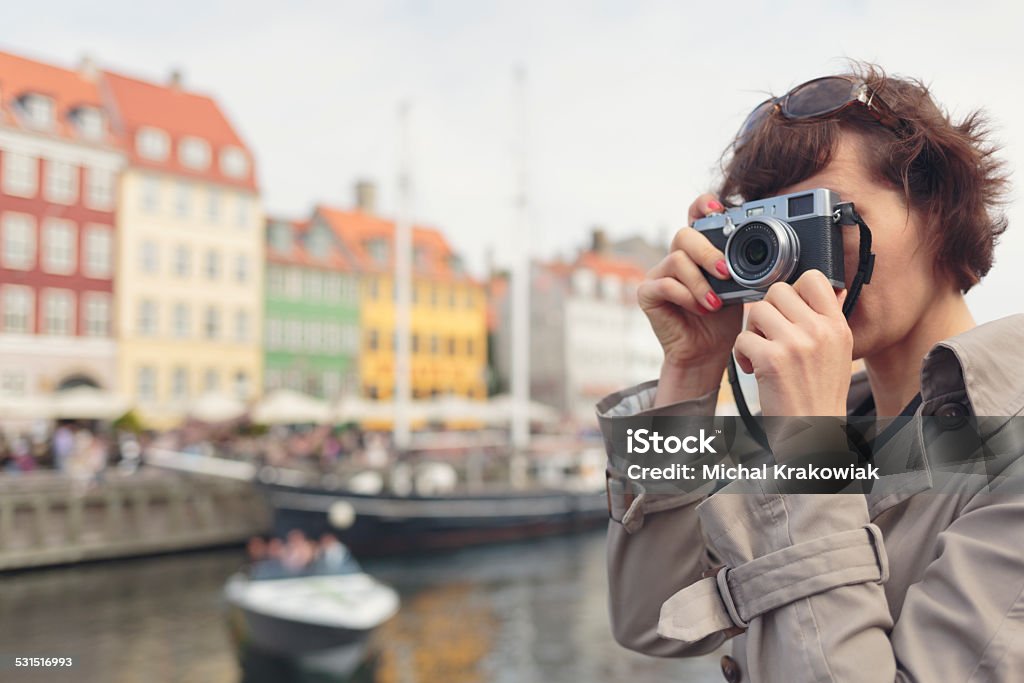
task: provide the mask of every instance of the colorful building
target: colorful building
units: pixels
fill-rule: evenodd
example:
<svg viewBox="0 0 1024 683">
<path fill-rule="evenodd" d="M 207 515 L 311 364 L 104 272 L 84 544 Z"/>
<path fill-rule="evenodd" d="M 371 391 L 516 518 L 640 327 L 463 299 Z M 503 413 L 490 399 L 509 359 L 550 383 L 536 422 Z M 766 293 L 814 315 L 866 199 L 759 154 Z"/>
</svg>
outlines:
<svg viewBox="0 0 1024 683">
<path fill-rule="evenodd" d="M 125 162 L 103 103 L 99 72 L 87 61 L 76 72 L 0 52 L 0 396 L 18 399 L 46 394 L 56 390 L 83 384 L 113 390 L 117 382 L 116 347 L 112 332 L 114 306 L 117 174 Z"/>
<path fill-rule="evenodd" d="M 104 85 L 116 117 L 116 126 L 129 160 L 121 176 L 117 221 L 118 248 L 117 271 L 117 336 L 120 345 L 118 367 L 121 387 L 135 402 L 143 419 L 154 426 L 166 426 L 180 419 L 191 400 L 205 392 L 228 394 L 244 400 L 256 396 L 261 389 L 264 237 L 264 226 L 253 156 L 218 104 L 210 97 L 186 91 L 177 75 L 162 85 L 112 73 L 104 73 Z"/>
<path fill-rule="evenodd" d="M 285 388 L 297 390 L 322 398 L 333 399 L 343 394 L 358 394 L 360 385 L 357 361 L 359 346 L 359 281 L 335 232 L 316 213 L 310 221 L 267 220 L 264 361 L 264 382 L 267 389 Z"/>
<path fill-rule="evenodd" d="M 486 395 L 487 336 L 486 323 L 486 299 L 484 287 L 465 272 L 460 260 L 442 234 L 434 228 L 415 226 L 413 230 L 413 281 L 410 340 L 413 399 L 448 394 L 483 399 Z M 393 399 L 395 364 L 395 292 L 393 284 L 394 262 L 393 250 L 395 223 L 374 215 L 372 203 L 366 201 L 351 212 L 327 206 L 318 206 L 314 220 L 331 228 L 349 259 L 360 274 L 359 324 L 362 335 L 358 358 L 359 381 L 364 397 L 386 400 Z"/>
</svg>

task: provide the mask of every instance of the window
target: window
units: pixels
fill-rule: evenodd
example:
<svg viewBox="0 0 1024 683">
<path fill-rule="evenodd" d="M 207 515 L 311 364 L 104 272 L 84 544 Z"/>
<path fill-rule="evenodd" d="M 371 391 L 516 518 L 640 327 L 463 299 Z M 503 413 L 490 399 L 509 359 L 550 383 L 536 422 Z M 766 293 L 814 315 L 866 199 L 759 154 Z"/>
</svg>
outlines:
<svg viewBox="0 0 1024 683">
<path fill-rule="evenodd" d="M 270 239 L 272 247 L 276 250 L 282 252 L 290 251 L 292 247 L 292 228 L 287 222 L 276 222 L 272 224 L 270 232 Z"/>
<path fill-rule="evenodd" d="M 185 166 L 197 170 L 204 170 L 209 167 L 211 154 L 209 145 L 206 141 L 199 138 L 191 137 L 185 137 L 180 141 L 178 153 L 180 162 Z"/>
<path fill-rule="evenodd" d="M 65 204 L 71 204 L 76 201 L 78 193 L 78 167 L 63 162 L 47 160 L 45 167 L 46 171 L 45 176 L 44 197 L 50 201 Z"/>
<path fill-rule="evenodd" d="M 156 399 L 156 372 L 154 367 L 150 366 L 142 366 L 138 368 L 137 379 L 137 394 L 139 399 L 143 401 L 152 401 Z"/>
<path fill-rule="evenodd" d="M 211 280 L 214 280 L 218 278 L 220 273 L 220 256 L 218 252 L 214 250 L 209 250 L 206 255 L 205 266 L 206 277 Z"/>
<path fill-rule="evenodd" d="M 307 300 L 319 300 L 322 295 L 322 277 L 320 273 L 313 271 L 306 271 L 304 278 L 304 298 Z"/>
<path fill-rule="evenodd" d="M 0 395 L 12 397 L 19 397 L 24 396 L 27 392 L 27 382 L 26 373 L 22 371 L 12 370 L 6 370 L 0 377 Z"/>
<path fill-rule="evenodd" d="M 266 341 L 268 349 L 273 350 L 284 348 L 284 328 L 281 320 L 274 318 L 268 318 L 266 322 Z"/>
<path fill-rule="evenodd" d="M 32 332 L 34 317 L 34 301 L 33 290 L 27 286 L 7 285 L 3 287 L 3 330 L 10 333 L 28 334 Z"/>
<path fill-rule="evenodd" d="M 324 333 L 323 324 L 318 321 L 312 321 L 307 323 L 307 348 L 311 350 L 321 350 L 324 346 Z"/>
<path fill-rule="evenodd" d="M 140 267 L 143 273 L 156 274 L 159 269 L 158 246 L 155 241 L 149 240 L 141 242 L 140 249 Z"/>
<path fill-rule="evenodd" d="M 141 205 L 143 210 L 149 213 L 155 213 L 159 211 L 160 207 L 160 183 L 158 179 L 151 177 L 147 177 L 142 179 L 141 188 Z"/>
<path fill-rule="evenodd" d="M 601 279 L 601 292 L 603 297 L 612 301 L 620 299 L 622 296 L 623 289 L 621 280 L 617 277 L 613 275 L 608 275 Z"/>
<path fill-rule="evenodd" d="M 326 274 L 324 277 L 324 296 L 326 300 L 333 303 L 342 299 L 342 281 L 341 276 L 334 274 Z"/>
<path fill-rule="evenodd" d="M 54 102 L 50 97 L 34 94 L 24 96 L 21 100 L 21 107 L 25 117 L 26 123 L 33 128 L 42 129 L 49 129 L 53 127 L 55 120 L 55 111 Z"/>
<path fill-rule="evenodd" d="M 283 296 L 286 288 L 286 275 L 284 269 L 278 266 L 271 266 L 268 270 L 268 280 L 267 284 L 268 292 L 274 296 Z"/>
<path fill-rule="evenodd" d="M 292 320 L 287 322 L 287 345 L 289 349 L 294 350 L 300 349 L 302 345 L 302 324 L 300 321 Z"/>
<path fill-rule="evenodd" d="M 329 257 L 330 245 L 330 239 L 324 229 L 316 229 L 309 237 L 308 247 L 311 254 L 316 258 L 321 259 L 325 259 Z"/>
<path fill-rule="evenodd" d="M 235 341 L 238 343 L 247 343 L 249 340 L 249 316 L 247 311 L 243 310 L 236 311 L 235 322 Z"/>
<path fill-rule="evenodd" d="M 180 218 L 188 218 L 190 210 L 191 189 L 188 183 L 179 181 L 176 185 L 175 202 L 175 215 Z"/>
<path fill-rule="evenodd" d="M 136 149 L 138 154 L 142 157 L 151 160 L 158 161 L 162 161 L 166 160 L 169 154 L 170 144 L 169 136 L 163 131 L 155 128 L 146 127 L 140 128 L 136 136 Z"/>
<path fill-rule="evenodd" d="M 204 322 L 204 335 L 206 339 L 213 340 L 218 338 L 220 334 L 220 312 L 216 307 L 210 306 L 206 310 Z"/>
<path fill-rule="evenodd" d="M 221 213 L 221 200 L 222 202 L 221 192 L 215 188 L 210 188 L 207 200 L 207 217 L 210 223 L 217 223 L 220 221 Z"/>
<path fill-rule="evenodd" d="M 286 291 L 289 298 L 298 299 L 301 297 L 302 280 L 302 272 L 299 268 L 288 268 L 286 286 Z"/>
<path fill-rule="evenodd" d="M 174 257 L 174 264 L 173 268 L 176 276 L 186 278 L 191 275 L 191 250 L 187 245 L 181 244 L 176 247 Z"/>
<path fill-rule="evenodd" d="M 114 202 L 114 188 L 115 178 L 114 173 L 106 169 L 94 168 L 86 168 L 86 202 L 89 208 L 100 210 L 109 210 L 113 208 Z"/>
<path fill-rule="evenodd" d="M 173 314 L 173 333 L 175 337 L 181 339 L 188 338 L 191 334 L 191 313 L 190 308 L 187 303 L 180 302 L 174 305 Z"/>
<path fill-rule="evenodd" d="M 143 336 L 152 336 L 157 333 L 158 319 L 157 305 L 155 301 L 148 299 L 144 299 L 139 302 L 137 325 L 138 333 Z"/>
<path fill-rule="evenodd" d="M 220 157 L 220 167 L 222 172 L 227 176 L 238 179 L 243 178 L 248 174 L 249 168 L 249 164 L 248 159 L 243 151 L 236 147 L 230 146 L 221 150 Z"/>
<path fill-rule="evenodd" d="M 466 342 L 466 356 L 474 356 L 474 340 L 470 337 Z"/>
<path fill-rule="evenodd" d="M 112 273 L 113 262 L 112 253 L 112 230 L 108 226 L 90 225 L 85 229 L 85 255 L 84 272 L 87 277 L 96 278 L 109 278 Z"/>
<path fill-rule="evenodd" d="M 468 309 L 472 309 L 475 305 L 476 300 L 474 291 L 468 288 L 465 292 L 465 307 Z"/>
<path fill-rule="evenodd" d="M 367 340 L 367 346 L 369 350 L 377 350 L 379 346 L 379 334 L 376 329 L 372 329 L 368 331 Z"/>
<path fill-rule="evenodd" d="M 84 335 L 91 337 L 110 337 L 111 306 L 110 296 L 104 293 L 94 292 L 88 292 L 83 295 L 84 303 Z"/>
<path fill-rule="evenodd" d="M 189 397 L 188 384 L 188 371 L 186 367 L 179 366 L 174 368 L 172 375 L 172 387 L 171 391 L 172 397 L 177 400 L 184 400 Z"/>
<path fill-rule="evenodd" d="M 250 211 L 249 199 L 243 196 L 239 196 L 237 200 L 236 209 L 236 226 L 242 228 L 248 227 Z"/>
<path fill-rule="evenodd" d="M 61 289 L 46 289 L 44 293 L 44 333 L 50 335 L 69 336 L 74 334 L 75 322 L 74 300 L 72 291 Z"/>
<path fill-rule="evenodd" d="M 371 277 L 368 282 L 368 297 L 373 300 L 378 299 L 379 295 L 379 282 L 377 278 L 373 278 Z"/>
<path fill-rule="evenodd" d="M 448 350 L 447 348 L 448 355 L 454 356 L 456 353 L 456 340 L 453 336 L 447 339 L 447 344 Z"/>
<path fill-rule="evenodd" d="M 4 151 L 3 156 L 4 160 L 3 169 L 3 189 L 6 194 L 29 198 L 36 196 L 38 180 L 38 167 L 37 158 L 9 151 Z"/>
<path fill-rule="evenodd" d="M 455 308 L 457 304 L 457 288 L 453 287 L 449 290 L 448 305 L 449 308 Z"/>
<path fill-rule="evenodd" d="M 342 325 L 335 323 L 324 323 L 324 349 L 332 354 L 337 354 L 341 350 L 342 340 Z"/>
<path fill-rule="evenodd" d="M 379 264 L 385 264 L 388 259 L 388 244 L 386 239 L 375 239 L 367 241 L 367 249 L 372 259 Z"/>
<path fill-rule="evenodd" d="M 243 284 L 248 281 L 249 273 L 249 269 L 247 256 L 244 254 L 237 254 L 235 262 L 235 278 L 238 283 Z"/>
<path fill-rule="evenodd" d="M 359 328 L 355 325 L 347 324 L 342 327 L 342 346 L 345 351 L 353 352 L 357 350 Z"/>
<path fill-rule="evenodd" d="M 2 225 L 3 233 L 3 265 L 8 268 L 22 270 L 30 270 L 35 266 L 36 258 L 36 239 L 34 218 L 26 214 L 8 212 L 3 215 Z"/>
<path fill-rule="evenodd" d="M 417 333 L 413 333 L 411 339 L 411 353 L 418 353 L 420 349 L 420 335 Z"/>
<path fill-rule="evenodd" d="M 439 351 L 439 337 L 436 335 L 431 335 L 430 342 L 430 353 L 433 355 L 437 355 Z"/>
<path fill-rule="evenodd" d="M 209 392 L 215 392 L 219 390 L 219 372 L 214 368 L 208 368 L 204 374 L 204 391 Z"/>
<path fill-rule="evenodd" d="M 42 259 L 43 267 L 47 272 L 67 275 L 73 273 L 76 267 L 77 254 L 76 233 L 74 224 L 70 221 L 50 218 L 45 222 L 43 229 L 43 242 Z"/>
<path fill-rule="evenodd" d="M 102 140 L 105 130 L 105 121 L 102 111 L 93 107 L 79 107 L 74 114 L 74 120 L 80 135 L 84 138 L 91 140 Z"/>
<path fill-rule="evenodd" d="M 237 399 L 243 401 L 248 398 L 249 390 L 249 381 L 248 374 L 242 370 L 235 373 L 234 380 L 234 394 Z"/>
</svg>

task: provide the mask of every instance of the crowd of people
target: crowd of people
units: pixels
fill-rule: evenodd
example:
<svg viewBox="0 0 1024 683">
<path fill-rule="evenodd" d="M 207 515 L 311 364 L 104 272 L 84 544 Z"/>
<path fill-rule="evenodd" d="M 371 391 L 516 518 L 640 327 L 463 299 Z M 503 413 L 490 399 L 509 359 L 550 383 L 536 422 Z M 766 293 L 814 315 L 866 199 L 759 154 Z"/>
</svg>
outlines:
<svg viewBox="0 0 1024 683">
<path fill-rule="evenodd" d="M 13 474 L 30 472 L 38 470 L 55 470 L 84 481 L 101 481 L 109 465 L 120 461 L 126 466 L 134 466 L 138 461 L 141 450 L 139 442 L 133 434 L 119 431 L 93 423 L 62 422 L 52 426 L 41 425 L 32 429 L 9 434 L 0 433 L 0 471 Z"/>
</svg>

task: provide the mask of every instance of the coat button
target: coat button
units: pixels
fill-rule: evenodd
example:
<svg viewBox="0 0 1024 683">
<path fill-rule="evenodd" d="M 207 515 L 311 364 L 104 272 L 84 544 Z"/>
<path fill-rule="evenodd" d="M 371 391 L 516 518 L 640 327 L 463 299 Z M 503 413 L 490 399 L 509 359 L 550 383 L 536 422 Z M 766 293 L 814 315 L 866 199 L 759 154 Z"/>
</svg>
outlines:
<svg viewBox="0 0 1024 683">
<path fill-rule="evenodd" d="M 961 403 L 951 402 L 942 405 L 935 413 L 938 417 L 947 418 L 959 418 L 967 416 L 968 412 L 965 406 Z"/>
<path fill-rule="evenodd" d="M 721 658 L 721 669 L 725 680 L 729 683 L 740 683 L 742 679 L 742 674 L 738 663 L 730 656 L 726 655 Z"/>
</svg>

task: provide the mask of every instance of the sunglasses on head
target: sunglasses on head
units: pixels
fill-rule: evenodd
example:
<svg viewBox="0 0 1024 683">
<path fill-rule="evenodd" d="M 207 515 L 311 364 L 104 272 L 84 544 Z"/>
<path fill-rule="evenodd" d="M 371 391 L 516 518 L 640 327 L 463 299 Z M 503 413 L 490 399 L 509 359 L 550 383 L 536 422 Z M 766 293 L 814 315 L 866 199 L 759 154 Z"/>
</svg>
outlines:
<svg viewBox="0 0 1024 683">
<path fill-rule="evenodd" d="M 895 131 L 901 130 L 902 122 L 893 112 L 863 80 L 845 76 L 827 76 L 814 79 L 797 86 L 784 95 L 768 99 L 761 103 L 747 116 L 736 137 L 736 147 L 740 146 L 762 125 L 769 115 L 776 113 L 789 120 L 807 120 L 828 118 L 856 105 L 862 106 L 883 125 Z"/>
</svg>

